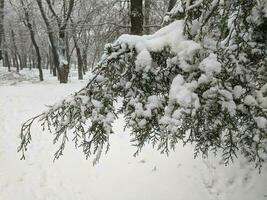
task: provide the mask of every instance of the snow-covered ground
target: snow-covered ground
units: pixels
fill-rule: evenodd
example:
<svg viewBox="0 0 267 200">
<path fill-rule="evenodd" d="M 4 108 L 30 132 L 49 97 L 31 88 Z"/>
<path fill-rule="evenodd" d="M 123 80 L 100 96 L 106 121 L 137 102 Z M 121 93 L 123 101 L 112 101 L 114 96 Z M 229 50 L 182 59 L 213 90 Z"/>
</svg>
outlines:
<svg viewBox="0 0 267 200">
<path fill-rule="evenodd" d="M 169 157 L 162 155 L 148 146 L 143 151 L 138 157 L 132 157 L 136 149 L 129 145 L 129 133 L 123 131 L 123 118 L 118 119 L 114 125 L 115 134 L 111 139 L 111 148 L 107 155 L 103 155 L 98 165 L 92 166 L 92 160 L 85 160 L 83 154 L 79 151 L 75 150 L 72 144 L 68 144 L 65 154 L 61 159 L 53 163 L 53 154 L 56 148 L 52 143 L 51 136 L 42 132 L 38 125 L 33 127 L 33 141 L 30 147 L 25 161 L 21 161 L 17 150 L 19 139 L 20 126 L 22 122 L 46 109 L 45 105 L 52 104 L 84 86 L 87 81 L 77 81 L 74 73 L 71 78 L 71 83 L 62 85 L 45 70 L 45 79 L 44 83 L 39 83 L 36 71 L 23 70 L 20 76 L 14 72 L 8 73 L 6 69 L 0 67 L 0 200 L 123 200 L 267 200 L 267 165 L 264 166 L 260 175 L 255 167 L 240 159 L 232 165 L 227 167 L 219 163 L 219 159 L 211 157 L 206 160 L 199 158 L 193 160 L 193 148 L 189 146 L 185 147 L 178 146 L 176 151 L 171 153 Z"/>
</svg>

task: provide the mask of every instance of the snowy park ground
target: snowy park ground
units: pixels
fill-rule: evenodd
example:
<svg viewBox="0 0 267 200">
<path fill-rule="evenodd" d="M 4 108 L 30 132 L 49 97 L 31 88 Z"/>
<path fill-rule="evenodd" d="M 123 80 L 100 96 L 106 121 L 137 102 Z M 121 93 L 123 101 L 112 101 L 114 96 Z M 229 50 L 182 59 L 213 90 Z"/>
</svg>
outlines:
<svg viewBox="0 0 267 200">
<path fill-rule="evenodd" d="M 76 91 L 86 84 L 86 80 L 78 81 L 75 73 L 72 74 L 70 83 L 62 85 L 55 78 L 50 76 L 48 71 L 45 71 L 45 79 L 43 83 L 38 82 L 37 71 L 23 70 L 20 75 L 14 72 L 8 74 L 7 69 L 0 67 L 0 200 L 126 200 L 267 200 L 267 164 L 263 166 L 261 175 L 253 164 L 249 164 L 241 158 L 226 168 L 218 158 L 211 157 L 206 160 L 193 158 L 193 147 L 189 146 L 185 147 L 178 145 L 176 150 L 167 157 L 147 146 L 138 157 L 132 157 L 136 149 L 129 144 L 130 139 L 129 134 L 123 130 L 124 122 L 122 118 L 118 119 L 114 125 L 115 134 L 111 137 L 111 148 L 107 155 L 103 155 L 96 166 L 92 166 L 92 159 L 86 160 L 81 152 L 76 150 L 72 143 L 68 144 L 63 157 L 53 163 L 53 154 L 56 149 L 49 134 L 43 133 L 38 125 L 34 126 L 32 131 L 33 141 L 26 155 L 26 160 L 21 161 L 17 148 L 20 142 L 18 137 L 22 122 L 46 109 L 45 105 L 51 105 L 62 99 L 71 93 Z"/>
</svg>

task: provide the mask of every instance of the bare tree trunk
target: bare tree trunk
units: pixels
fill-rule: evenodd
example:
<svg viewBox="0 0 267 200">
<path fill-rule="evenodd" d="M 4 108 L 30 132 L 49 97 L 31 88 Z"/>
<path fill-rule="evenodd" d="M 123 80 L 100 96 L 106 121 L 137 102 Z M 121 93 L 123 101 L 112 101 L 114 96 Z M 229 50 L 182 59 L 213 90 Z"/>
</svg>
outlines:
<svg viewBox="0 0 267 200">
<path fill-rule="evenodd" d="M 60 65 L 59 56 L 56 45 L 54 37 L 52 31 L 52 27 L 51 29 L 50 23 L 44 11 L 43 5 L 42 4 L 42 0 L 36 0 L 42 16 L 46 25 L 49 39 L 51 46 L 51 50 L 53 57 L 53 62 L 56 70 L 57 70 L 59 78 L 60 81 L 61 79 L 59 69 Z"/>
<path fill-rule="evenodd" d="M 4 33 L 4 0 L 0 0 L 0 60 L 4 59 L 3 58 L 2 52 L 3 50 Z"/>
<path fill-rule="evenodd" d="M 11 72 L 11 67 L 9 57 L 9 55 L 7 51 L 4 51 L 4 66 L 7 66 L 8 67 L 8 71 Z"/>
<path fill-rule="evenodd" d="M 54 58 L 52 48 L 53 47 L 49 46 L 48 53 L 49 56 L 50 70 L 54 77 L 58 76 L 57 75 L 57 69 L 54 62 Z"/>
<path fill-rule="evenodd" d="M 6 48 L 5 49 L 6 41 L 5 36 L 4 19 L 4 7 L 5 0 L 0 0 L 0 61 L 2 58 L 4 53 L 3 65 L 8 68 L 8 71 L 11 72 L 11 65 L 9 57 L 9 54 Z"/>
<path fill-rule="evenodd" d="M 50 67 L 50 63 L 49 58 L 50 60 L 49 55 L 49 53 L 47 53 L 46 56 L 46 69 L 48 70 Z"/>
<path fill-rule="evenodd" d="M 18 74 L 19 72 L 20 71 L 18 62 L 17 55 L 15 54 L 12 59 L 13 63 L 13 67 L 15 67 Z"/>
<path fill-rule="evenodd" d="M 33 51 L 32 56 L 32 64 L 33 68 L 36 68 L 35 57 L 35 53 Z"/>
<path fill-rule="evenodd" d="M 83 49 L 82 54 L 83 67 L 83 71 L 84 75 L 88 70 L 88 66 L 87 55 L 87 49 Z"/>
<path fill-rule="evenodd" d="M 66 51 L 65 52 L 66 56 L 65 54 L 69 67 L 70 68 L 72 53 L 70 51 L 70 46 L 69 42 L 70 38 L 69 40 L 69 35 L 70 34 L 66 33 L 65 39 L 65 43 Z"/>
<path fill-rule="evenodd" d="M 24 66 L 23 67 L 22 57 L 19 53 L 18 55 L 19 65 L 20 70 L 23 70 Z"/>
<path fill-rule="evenodd" d="M 66 41 L 65 34 L 65 30 L 61 30 L 59 36 L 59 60 L 60 65 L 59 69 L 60 75 L 60 83 L 67 83 L 68 81 L 69 68 L 69 64 L 67 56 L 67 49 L 65 41 Z"/>
<path fill-rule="evenodd" d="M 11 29 L 11 38 L 13 45 L 13 66 L 15 67 L 17 72 L 21 71 L 20 70 L 18 61 L 18 52 L 15 39 L 15 34 L 13 29 Z"/>
<path fill-rule="evenodd" d="M 27 68 L 27 55 L 23 54 L 22 57 L 22 63 L 23 67 Z"/>
<path fill-rule="evenodd" d="M 145 26 L 148 26 L 150 23 L 150 16 L 151 4 L 151 0 L 145 0 L 144 11 L 144 22 Z M 149 34 L 150 33 L 150 29 L 149 27 L 145 27 L 145 34 Z"/>
<path fill-rule="evenodd" d="M 58 73 L 58 76 L 60 83 L 67 83 L 68 81 L 69 68 L 69 64 L 67 61 L 67 57 L 66 50 L 67 52 L 66 41 L 66 28 L 72 12 L 73 10 L 74 4 L 74 0 L 70 0 L 66 16 L 64 16 L 64 20 L 63 21 L 58 17 L 53 8 L 52 4 L 50 0 L 46 0 L 49 9 L 54 17 L 56 18 L 59 30 L 59 45 L 57 48 L 56 44 L 51 25 L 46 15 L 42 4 L 42 0 L 36 0 L 43 19 L 46 25 L 48 31 L 48 35 L 50 42 L 52 50 L 54 63 Z M 63 3 L 65 4 L 65 0 Z"/>
<path fill-rule="evenodd" d="M 172 9 L 175 5 L 177 1 L 178 0 L 169 0 L 168 12 L 172 10 Z"/>
<path fill-rule="evenodd" d="M 31 57 L 33 56 L 29 56 L 28 60 L 30 69 L 31 71 L 32 69 L 33 65 L 32 67 Z"/>
<path fill-rule="evenodd" d="M 89 41 L 88 36 L 84 35 L 83 37 L 88 37 L 84 39 L 86 40 L 84 41 L 86 41 L 84 47 L 83 45 L 82 53 L 83 65 L 83 69 L 84 75 L 88 70 L 88 62 L 87 57 L 89 46 Z"/>
<path fill-rule="evenodd" d="M 4 20 L 4 7 L 5 0 L 0 0 L 0 61 L 2 58 L 4 53 L 3 65 L 8 68 L 8 71 L 11 72 L 11 66 L 9 58 L 9 54 L 7 50 L 6 48 L 5 50 L 6 41 L 5 37 Z"/>
<path fill-rule="evenodd" d="M 73 39 L 76 50 L 78 65 L 78 79 L 81 80 L 83 79 L 83 63 L 81 53 L 80 47 L 78 45 L 77 38 L 75 37 L 75 33 L 73 36 Z"/>
<path fill-rule="evenodd" d="M 99 48 L 96 48 L 94 52 L 94 53 L 91 64 L 91 68 L 92 70 L 95 65 L 96 60 L 98 55 Z"/>
<path fill-rule="evenodd" d="M 131 0 L 131 11 L 130 15 L 131 23 L 131 34 L 137 35 L 141 35 L 143 32 L 143 17 L 142 4 L 142 0 Z"/>
<path fill-rule="evenodd" d="M 29 13 L 28 11 L 29 9 L 25 7 L 25 5 L 23 1 L 24 0 L 21 0 L 21 2 L 24 12 L 26 23 L 27 26 L 30 32 L 30 36 L 33 46 L 34 46 L 37 57 L 37 65 L 39 72 L 39 77 L 40 81 L 41 81 L 45 80 L 43 78 L 43 73 L 41 63 L 42 65 L 41 60 L 41 56 L 40 52 L 39 47 L 35 39 L 35 32 L 34 32 L 32 23 L 30 21 Z"/>
</svg>

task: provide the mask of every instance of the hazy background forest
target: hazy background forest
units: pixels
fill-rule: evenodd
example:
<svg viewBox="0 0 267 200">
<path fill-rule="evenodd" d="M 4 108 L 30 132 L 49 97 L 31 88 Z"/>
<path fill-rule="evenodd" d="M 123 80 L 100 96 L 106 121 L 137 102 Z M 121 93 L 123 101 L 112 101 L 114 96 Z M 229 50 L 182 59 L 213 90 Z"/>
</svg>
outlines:
<svg viewBox="0 0 267 200">
<path fill-rule="evenodd" d="M 18 72 L 26 68 L 39 68 L 40 80 L 43 80 L 42 69 L 49 69 L 53 76 L 57 76 L 61 82 L 67 82 L 67 72 L 73 69 L 78 69 L 79 79 L 83 79 L 83 75 L 97 63 L 103 51 L 104 45 L 113 41 L 121 35 L 125 33 L 137 33 L 136 28 L 131 29 L 130 23 L 131 19 L 130 10 L 131 12 L 130 1 L 121 1 L 115 0 L 105 1 L 97 0 L 93 1 L 83 0 L 61 1 L 52 0 L 44 1 L 18 0 L 20 1 L 5 0 L 1 0 L 1 46 L 2 52 L 0 56 L 3 60 L 3 66 L 8 68 L 9 72 L 13 68 Z M 141 20 L 137 18 L 137 22 L 146 35 L 160 28 L 165 14 L 169 6 L 168 0 L 158 1 L 152 1 L 146 0 L 143 6 L 144 14 Z M 63 72 L 57 71 L 61 62 L 68 63 Z M 143 1 L 136 1 L 137 6 Z M 173 0 L 169 4 L 173 7 Z M 144 20 L 144 25 L 139 22 Z"/>
</svg>

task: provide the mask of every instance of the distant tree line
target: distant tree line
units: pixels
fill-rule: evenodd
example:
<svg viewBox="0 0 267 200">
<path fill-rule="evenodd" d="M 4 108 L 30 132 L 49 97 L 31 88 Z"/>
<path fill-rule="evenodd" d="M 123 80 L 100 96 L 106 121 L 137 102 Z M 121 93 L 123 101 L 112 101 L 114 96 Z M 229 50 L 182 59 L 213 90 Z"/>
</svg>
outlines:
<svg viewBox="0 0 267 200">
<path fill-rule="evenodd" d="M 110 0 L 106 1 L 102 0 L 62 0 L 58 1 L 52 0 L 0 0 L 0 59 L 3 59 L 3 64 L 10 72 L 13 67 L 18 72 L 24 68 L 38 68 L 41 82 L 44 79 L 42 69 L 49 69 L 52 74 L 57 77 L 60 83 L 67 83 L 70 70 L 74 66 L 78 71 L 78 78 L 83 80 L 83 76 L 88 70 L 93 68 L 100 56 L 105 44 L 112 41 L 123 33 L 140 34 L 144 33 L 148 34 L 160 27 L 168 7 L 169 1 L 165 0 L 161 1 L 143 0 Z"/>
</svg>

